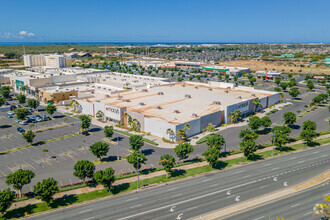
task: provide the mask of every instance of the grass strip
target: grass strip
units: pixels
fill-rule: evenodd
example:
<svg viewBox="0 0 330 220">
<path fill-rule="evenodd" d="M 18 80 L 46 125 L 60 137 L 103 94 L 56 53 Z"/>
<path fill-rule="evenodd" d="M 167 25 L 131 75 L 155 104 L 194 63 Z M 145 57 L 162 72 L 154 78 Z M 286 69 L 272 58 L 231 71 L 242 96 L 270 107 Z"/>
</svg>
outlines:
<svg viewBox="0 0 330 220">
<path fill-rule="evenodd" d="M 134 190 L 138 187 L 136 182 L 131 182 L 127 183 L 124 183 L 113 187 L 112 194 L 108 193 L 105 189 L 93 191 L 87 193 L 72 195 L 57 199 L 54 200 L 52 204 L 48 208 L 44 202 L 26 206 L 8 211 L 1 219 L 13 219 L 23 217 L 25 216 L 25 213 L 32 214 L 70 205 L 104 197 L 113 194 L 115 195 L 121 193 Z M 265 159 L 265 158 L 272 157 L 272 151 L 266 151 L 261 153 L 257 153 L 255 157 L 251 160 L 246 160 L 246 158 L 242 157 L 225 161 L 221 161 L 213 168 L 209 165 L 194 168 L 186 170 L 177 170 L 173 172 L 167 180 L 166 175 L 162 175 L 146 179 L 140 180 L 140 186 L 147 186 L 152 184 L 156 184 L 163 183 L 196 175 L 230 167 L 236 165 L 243 163 L 248 162 Z M 284 154 L 291 151 L 295 151 L 304 148 L 310 148 L 302 144 L 291 145 L 286 151 L 281 151 L 275 150 L 275 155 Z M 314 141 L 318 145 L 330 143 L 330 137 L 321 139 Z M 80 188 L 76 186 L 67 187 L 68 190 Z M 82 185 L 86 187 L 86 184 Z"/>
<path fill-rule="evenodd" d="M 130 137 L 134 135 L 135 134 L 132 134 L 128 132 L 115 129 L 113 130 L 117 132 L 117 133 L 121 133 L 122 134 Z M 155 142 L 149 139 L 145 138 L 143 138 L 143 141 L 152 145 L 157 146 L 158 146 L 158 143 Z"/>
<path fill-rule="evenodd" d="M 37 133 L 49 130 L 53 130 L 58 128 L 62 128 L 68 126 L 72 126 L 69 124 L 65 124 L 61 125 L 52 127 L 45 128 L 36 130 L 33 132 Z"/>
</svg>

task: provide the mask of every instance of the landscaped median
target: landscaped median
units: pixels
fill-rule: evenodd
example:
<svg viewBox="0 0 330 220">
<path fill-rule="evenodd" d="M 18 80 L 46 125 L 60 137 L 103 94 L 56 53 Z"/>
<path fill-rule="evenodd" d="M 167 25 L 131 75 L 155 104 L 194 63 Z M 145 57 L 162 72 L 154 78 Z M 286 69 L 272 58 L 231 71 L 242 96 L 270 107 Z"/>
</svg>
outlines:
<svg viewBox="0 0 330 220">
<path fill-rule="evenodd" d="M 160 168 L 152 170 L 142 171 L 140 178 L 140 186 L 145 186 L 167 182 L 201 174 L 226 168 L 243 163 L 264 159 L 272 156 L 272 147 L 267 147 L 258 151 L 254 160 L 249 160 L 247 161 L 243 154 L 239 153 L 222 158 L 222 160 L 216 167 L 212 168 L 208 164 L 207 162 L 200 159 L 182 164 L 175 165 L 178 169 L 172 173 L 170 177 L 167 180 L 165 171 Z M 80 186 L 74 186 L 66 188 L 65 197 L 61 197 L 64 193 L 55 195 L 56 198 L 49 208 L 44 203 L 34 199 L 27 200 L 16 203 L 16 207 L 21 207 L 15 209 L 9 210 L 4 217 L 8 219 L 23 217 L 26 213 L 31 214 L 71 205 L 103 197 L 113 196 L 100 186 L 94 187 L 84 187 L 87 185 L 82 185 Z M 137 189 L 135 174 L 125 175 L 117 176 L 112 192 L 113 195 Z M 275 150 L 275 155 L 282 154 L 306 148 L 310 148 L 301 143 L 291 145 L 288 151 L 282 152 Z M 330 137 L 326 137 L 314 141 L 319 145 L 330 143 Z M 61 189 L 62 193 L 65 189 Z"/>
<path fill-rule="evenodd" d="M 122 134 L 130 137 L 134 135 L 135 134 L 132 134 L 128 132 L 120 130 L 114 129 L 115 132 L 120 133 Z M 143 141 L 152 145 L 156 146 L 159 144 L 149 139 L 145 138 L 143 138 Z"/>
</svg>

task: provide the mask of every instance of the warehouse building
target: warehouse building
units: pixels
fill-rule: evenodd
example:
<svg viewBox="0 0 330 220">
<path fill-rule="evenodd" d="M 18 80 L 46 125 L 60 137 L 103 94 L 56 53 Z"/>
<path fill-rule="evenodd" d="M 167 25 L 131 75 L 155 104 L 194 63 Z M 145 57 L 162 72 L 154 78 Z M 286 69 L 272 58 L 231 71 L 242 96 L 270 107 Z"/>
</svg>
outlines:
<svg viewBox="0 0 330 220">
<path fill-rule="evenodd" d="M 160 137 L 172 140 L 177 140 L 176 134 L 179 129 L 183 129 L 187 123 L 192 129 L 185 130 L 188 137 L 201 133 L 211 122 L 214 126 L 218 126 L 223 123 L 230 122 L 228 115 L 235 110 L 240 110 L 242 117 L 246 116 L 254 112 L 256 108 L 252 102 L 255 98 L 260 100 L 264 109 L 273 104 L 279 102 L 279 93 L 266 91 L 256 90 L 250 87 L 236 86 L 230 83 L 210 82 L 207 84 L 201 83 L 185 82 L 137 89 L 114 93 L 102 98 L 95 93 L 87 98 L 75 98 L 80 105 L 82 113 L 94 116 L 100 111 L 102 112 L 106 121 L 111 121 L 117 123 L 121 121 L 125 123 L 130 119 L 135 119 L 141 131 Z M 168 128 L 172 130 L 173 134 L 167 132 Z"/>
<path fill-rule="evenodd" d="M 245 67 L 235 67 L 217 66 L 203 66 L 202 68 L 204 72 L 211 73 L 215 73 L 223 75 L 227 74 L 230 75 L 236 75 L 240 76 L 244 73 L 249 73 L 250 71 L 250 69 Z"/>
</svg>

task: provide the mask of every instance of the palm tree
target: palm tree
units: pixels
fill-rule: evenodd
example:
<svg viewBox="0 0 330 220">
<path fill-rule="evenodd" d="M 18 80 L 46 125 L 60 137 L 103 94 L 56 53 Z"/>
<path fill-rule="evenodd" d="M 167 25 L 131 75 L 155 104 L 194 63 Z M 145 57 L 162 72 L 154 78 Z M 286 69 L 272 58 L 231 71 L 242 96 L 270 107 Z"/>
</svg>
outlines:
<svg viewBox="0 0 330 220">
<path fill-rule="evenodd" d="M 185 140 L 187 137 L 186 132 L 182 129 L 178 129 L 177 134 L 177 135 L 181 140 Z"/>
<path fill-rule="evenodd" d="M 233 123 L 237 123 L 241 118 L 241 114 L 240 110 L 236 110 L 232 112 L 231 112 L 228 117 L 230 118 Z"/>
<path fill-rule="evenodd" d="M 166 132 L 166 135 L 167 133 L 172 141 L 173 137 L 174 131 L 170 128 L 168 128 Z"/>
<path fill-rule="evenodd" d="M 104 120 L 104 113 L 100 110 L 96 113 L 96 117 L 100 120 Z"/>
<path fill-rule="evenodd" d="M 79 103 L 75 100 L 72 100 L 72 101 L 69 106 L 74 108 L 72 109 L 76 112 L 77 111 L 77 107 L 81 108 L 79 107 L 81 107 Z"/>
<path fill-rule="evenodd" d="M 252 102 L 255 106 L 255 111 L 256 113 L 258 109 L 262 108 L 262 104 L 260 100 L 259 99 L 255 99 L 253 100 L 252 101 Z"/>
<path fill-rule="evenodd" d="M 185 124 L 183 129 L 188 130 L 192 129 L 191 128 L 190 124 Z"/>
</svg>

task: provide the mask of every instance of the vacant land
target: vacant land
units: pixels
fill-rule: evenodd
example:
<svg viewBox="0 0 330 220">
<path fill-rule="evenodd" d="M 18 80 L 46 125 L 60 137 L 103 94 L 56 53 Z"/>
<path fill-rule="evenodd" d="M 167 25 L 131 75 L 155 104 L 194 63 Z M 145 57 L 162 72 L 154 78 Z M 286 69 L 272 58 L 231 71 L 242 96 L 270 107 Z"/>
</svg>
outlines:
<svg viewBox="0 0 330 220">
<path fill-rule="evenodd" d="M 229 66 L 233 66 L 248 67 L 252 70 L 250 71 L 265 70 L 266 67 L 268 69 L 266 70 L 271 70 L 275 69 L 277 71 L 289 73 L 290 72 L 294 73 L 298 73 L 300 69 L 302 74 L 325 74 L 330 75 L 330 67 L 314 67 L 316 66 L 308 67 L 301 67 L 302 64 L 295 63 L 288 61 L 287 62 L 283 61 L 268 61 L 246 60 L 236 60 L 234 61 L 225 61 L 220 63 L 220 65 Z M 303 65 L 307 66 L 306 64 Z"/>
</svg>

